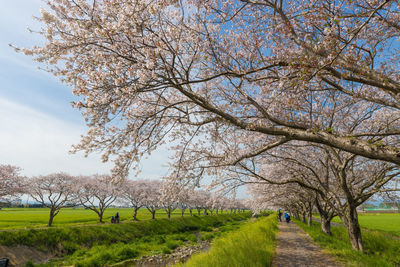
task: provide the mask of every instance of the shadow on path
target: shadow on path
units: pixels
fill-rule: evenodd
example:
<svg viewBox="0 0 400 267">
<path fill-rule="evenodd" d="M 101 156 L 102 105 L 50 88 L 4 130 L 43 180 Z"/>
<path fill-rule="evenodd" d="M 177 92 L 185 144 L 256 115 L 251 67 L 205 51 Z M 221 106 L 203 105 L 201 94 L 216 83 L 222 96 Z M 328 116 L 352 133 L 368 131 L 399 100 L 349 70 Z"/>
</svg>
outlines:
<svg viewBox="0 0 400 267">
<path fill-rule="evenodd" d="M 296 224 L 291 221 L 288 225 L 286 222 L 282 222 L 278 224 L 280 231 L 277 236 L 277 241 L 276 258 L 274 259 L 273 266 L 280 267 L 291 267 L 295 266 L 314 267 L 314 266 L 329 267 L 343 266 L 343 265 L 335 261 L 333 257 L 324 252 L 318 245 L 314 243 L 308 235 L 300 228 Z"/>
</svg>

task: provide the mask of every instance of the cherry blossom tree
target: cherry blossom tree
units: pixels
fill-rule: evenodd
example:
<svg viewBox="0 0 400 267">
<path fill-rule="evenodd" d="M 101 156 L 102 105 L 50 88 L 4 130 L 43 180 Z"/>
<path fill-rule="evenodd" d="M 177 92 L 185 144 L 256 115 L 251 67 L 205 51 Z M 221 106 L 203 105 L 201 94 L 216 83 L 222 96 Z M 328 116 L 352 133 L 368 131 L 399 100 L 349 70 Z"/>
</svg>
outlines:
<svg viewBox="0 0 400 267">
<path fill-rule="evenodd" d="M 113 178 L 109 175 L 101 175 L 97 174 L 89 177 L 83 176 L 79 177 L 79 181 L 75 184 L 75 193 L 77 197 L 79 204 L 88 209 L 94 211 L 98 215 L 98 219 L 101 224 L 103 220 L 104 211 L 116 200 L 120 193 L 120 188 L 115 185 Z"/>
<path fill-rule="evenodd" d="M 152 181 L 154 180 L 147 182 L 146 190 L 144 196 L 144 205 L 152 215 L 152 219 L 155 219 L 155 215 L 157 210 L 160 209 L 161 191 L 160 192 L 161 186 L 161 182 L 159 181 Z"/>
<path fill-rule="evenodd" d="M 137 215 L 137 211 L 142 207 L 144 207 L 147 190 L 147 189 L 149 182 L 148 180 L 130 180 L 126 179 L 121 183 L 119 187 L 120 189 L 120 199 L 121 197 L 123 203 L 130 205 L 133 209 L 133 219 L 135 222 Z"/>
<path fill-rule="evenodd" d="M 75 95 L 82 98 L 74 105 L 82 110 L 90 128 L 87 135 L 75 149 L 87 152 L 103 151 L 103 160 L 107 161 L 110 155 L 116 155 L 114 174 L 125 177 L 133 164 L 139 161 L 143 154 L 152 151 L 165 141 L 168 132 L 174 138 L 197 143 L 198 139 L 210 140 L 230 130 L 238 135 L 254 134 L 260 138 L 256 149 L 249 154 L 256 154 L 292 140 L 299 140 L 332 146 L 338 149 L 369 158 L 400 164 L 398 142 L 399 94 L 400 90 L 397 67 L 399 55 L 396 49 L 400 32 L 398 25 L 398 5 L 396 1 L 348 0 L 331 1 L 323 0 L 254 1 L 250 0 L 230 1 L 211 0 L 161 1 L 145 0 L 75 1 L 55 0 L 48 3 L 48 9 L 43 9 L 39 21 L 44 25 L 40 33 L 47 39 L 43 45 L 21 50 L 36 60 L 47 64 L 47 70 L 71 86 Z M 351 115 L 352 110 L 362 114 L 363 127 L 355 131 L 330 125 L 328 119 L 339 114 L 350 124 L 358 118 Z M 235 142 L 248 143 L 246 137 Z M 181 144 L 182 154 L 187 145 Z"/>
<path fill-rule="evenodd" d="M 9 200 L 21 194 L 25 193 L 26 189 L 25 177 L 21 176 L 20 173 L 21 169 L 19 167 L 10 165 L 0 165 L 0 199 L 5 200 Z"/>
<path fill-rule="evenodd" d="M 167 214 L 169 220 L 171 217 L 171 213 L 178 207 L 179 201 L 179 195 L 181 194 L 182 190 L 180 186 L 176 184 L 169 182 L 167 181 L 169 180 L 165 180 L 161 183 L 160 192 L 160 206 L 164 209 Z"/>
<path fill-rule="evenodd" d="M 56 173 L 43 176 L 34 177 L 29 180 L 29 187 L 28 191 L 30 196 L 36 201 L 46 207 L 50 209 L 49 219 L 48 224 L 49 228 L 52 225 L 54 217 L 59 213 L 62 208 L 74 206 L 75 204 L 76 197 L 74 193 L 74 187 L 76 182 L 75 178 L 65 173 Z"/>
</svg>

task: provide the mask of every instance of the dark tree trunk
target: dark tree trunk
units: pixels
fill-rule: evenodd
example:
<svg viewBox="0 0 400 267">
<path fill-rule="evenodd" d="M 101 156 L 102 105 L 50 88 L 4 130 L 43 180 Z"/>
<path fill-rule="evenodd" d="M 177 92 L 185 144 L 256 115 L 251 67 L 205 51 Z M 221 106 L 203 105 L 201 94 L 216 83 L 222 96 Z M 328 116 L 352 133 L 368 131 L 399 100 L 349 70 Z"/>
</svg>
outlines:
<svg viewBox="0 0 400 267">
<path fill-rule="evenodd" d="M 48 223 L 48 227 L 50 227 L 52 225 L 54 217 L 55 217 L 55 212 L 52 208 L 50 211 L 50 215 Z"/>
<path fill-rule="evenodd" d="M 185 216 L 184 215 L 185 209 L 182 209 L 181 212 L 181 217 Z"/>
<path fill-rule="evenodd" d="M 168 217 L 169 220 L 171 217 L 171 211 L 169 208 L 167 211 Z"/>
<path fill-rule="evenodd" d="M 355 207 L 350 207 L 348 213 L 348 214 L 343 215 L 339 215 L 343 223 L 347 229 L 348 234 L 352 247 L 354 250 L 363 251 L 364 249 L 362 238 L 361 231 L 358 220 L 358 215 Z"/>
<path fill-rule="evenodd" d="M 311 203 L 308 203 L 307 212 L 307 222 L 308 226 L 312 226 L 312 209 L 313 207 Z"/>
<path fill-rule="evenodd" d="M 315 204 L 320 215 L 321 221 L 321 230 L 325 233 L 329 235 L 332 235 L 331 230 L 331 220 L 333 219 L 334 215 L 332 211 L 328 211 L 331 209 L 325 205 L 325 208 L 324 206 L 319 200 L 317 197 L 315 200 Z"/>
<path fill-rule="evenodd" d="M 191 217 L 192 215 L 192 209 L 189 209 L 190 215 Z"/>
<path fill-rule="evenodd" d="M 152 211 L 151 214 L 152 212 L 152 219 L 155 219 L 155 215 L 156 211 Z"/>
<path fill-rule="evenodd" d="M 327 218 L 326 217 L 321 215 L 320 218 L 321 216 L 321 228 L 323 232 L 329 235 L 332 235 L 331 230 L 331 219 Z"/>
<path fill-rule="evenodd" d="M 133 220 L 136 221 L 137 219 L 137 212 L 138 208 L 134 208 Z"/>
<path fill-rule="evenodd" d="M 302 219 L 303 223 L 306 223 L 306 213 L 304 210 L 302 213 Z"/>
<path fill-rule="evenodd" d="M 201 213 L 201 209 L 197 209 L 198 213 L 198 216 L 202 215 L 199 213 Z"/>
</svg>

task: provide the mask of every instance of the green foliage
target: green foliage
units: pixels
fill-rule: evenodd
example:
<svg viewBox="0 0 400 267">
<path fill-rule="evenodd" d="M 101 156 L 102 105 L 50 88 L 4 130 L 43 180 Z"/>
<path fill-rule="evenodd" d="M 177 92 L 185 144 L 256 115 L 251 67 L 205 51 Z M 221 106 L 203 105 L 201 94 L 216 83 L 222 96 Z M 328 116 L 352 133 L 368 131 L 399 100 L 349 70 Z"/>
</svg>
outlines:
<svg viewBox="0 0 400 267">
<path fill-rule="evenodd" d="M 254 222 L 249 222 L 235 231 L 215 239 L 211 248 L 207 253 L 201 253 L 193 256 L 187 263 L 178 265 L 179 266 L 192 267 L 224 267 L 228 266 L 233 267 L 239 267 L 250 266 L 255 267 L 260 266 L 270 266 L 274 252 L 275 239 L 275 235 L 278 230 L 276 216 L 270 216 L 266 218 L 261 218 Z"/>
<path fill-rule="evenodd" d="M 46 264 L 41 264 L 36 266 L 62 266 L 66 265 L 83 266 L 104 266 L 145 255 L 163 253 L 171 253 L 171 251 L 187 242 L 197 242 L 197 237 L 190 231 L 198 231 L 202 228 L 214 227 L 214 225 L 220 225 L 231 224 L 237 225 L 238 221 L 244 221 L 250 217 L 250 212 L 233 215 L 207 216 L 203 217 L 186 217 L 182 218 L 153 220 L 120 224 L 79 227 L 66 227 L 43 229 L 36 229 L 7 232 L 0 232 L 0 244 L 9 245 L 25 245 L 40 248 L 47 251 L 52 251 L 63 258 L 53 260 Z"/>
<path fill-rule="evenodd" d="M 398 237 L 381 231 L 371 230 L 363 230 L 363 238 L 365 249 L 365 253 L 353 250 L 350 243 L 346 229 L 343 226 L 331 227 L 332 236 L 324 234 L 320 229 L 320 224 L 316 223 L 310 227 L 303 223 L 298 221 L 295 222 L 308 233 L 312 238 L 316 242 L 324 248 L 327 249 L 341 261 L 342 261 L 348 266 L 354 266 L 373 267 L 378 266 L 382 267 L 389 266 L 400 266 L 400 249 Z"/>
<path fill-rule="evenodd" d="M 34 267 L 34 263 L 30 260 L 26 262 L 24 266 L 25 267 Z"/>
<path fill-rule="evenodd" d="M 16 245 L 24 245 L 34 247 L 45 250 L 53 250 L 60 245 L 69 252 L 77 251 L 78 246 L 90 247 L 94 245 L 106 245 L 119 242 L 126 243 L 138 238 L 146 237 L 169 233 L 178 233 L 208 228 L 230 221 L 247 219 L 250 215 L 248 212 L 235 215 L 224 215 L 216 216 L 176 218 L 171 220 L 165 219 L 153 220 L 119 224 L 78 227 L 64 227 L 44 229 L 36 229 L 7 232 L 0 232 L 0 244 L 9 246 Z M 165 242 L 160 236 L 160 244 Z"/>
</svg>

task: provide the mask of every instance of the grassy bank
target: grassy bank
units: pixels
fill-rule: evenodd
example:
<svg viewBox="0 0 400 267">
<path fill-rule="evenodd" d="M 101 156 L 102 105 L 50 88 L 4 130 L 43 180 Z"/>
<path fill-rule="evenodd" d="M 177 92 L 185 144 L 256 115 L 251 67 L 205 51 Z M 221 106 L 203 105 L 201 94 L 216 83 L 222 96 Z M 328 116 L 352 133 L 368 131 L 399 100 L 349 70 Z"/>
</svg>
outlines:
<svg viewBox="0 0 400 267">
<path fill-rule="evenodd" d="M 297 224 L 311 236 L 314 241 L 334 255 L 348 266 L 358 266 L 373 267 L 378 266 L 382 267 L 387 266 L 400 266 L 400 241 L 398 236 L 389 233 L 376 230 L 363 230 L 363 239 L 365 247 L 365 253 L 354 251 L 351 247 L 346 229 L 341 226 L 336 226 L 331 228 L 332 236 L 329 236 L 320 231 L 320 223 L 314 223 L 314 225 L 310 227 L 300 221 L 296 221 Z"/>
<path fill-rule="evenodd" d="M 87 266 L 102 266 L 137 257 L 157 253 L 170 253 L 171 250 L 187 242 L 196 242 L 196 238 L 193 233 L 195 231 L 212 231 L 213 228 L 245 220 L 250 217 L 250 213 L 243 213 L 241 214 L 229 215 L 175 218 L 170 220 L 164 219 L 134 222 L 130 223 L 98 226 L 76 227 L 68 227 L 44 229 L 36 229 L 7 232 L 0 232 L 0 244 L 9 246 L 22 245 L 38 248 L 45 251 L 50 251 L 57 256 L 63 258 L 39 266 L 55 266 L 64 265 Z"/>
<path fill-rule="evenodd" d="M 261 218 L 255 221 L 248 222 L 236 231 L 215 239 L 210 250 L 206 253 L 201 253 L 193 256 L 186 264 L 177 266 L 194 267 L 224 267 L 228 266 L 233 267 L 250 266 L 255 267 L 260 266 L 270 266 L 274 252 L 274 245 L 275 235 L 278 229 L 277 226 L 277 221 L 275 216 L 270 216 L 265 218 Z"/>
<path fill-rule="evenodd" d="M 0 230 L 43 228 L 47 227 L 49 216 L 49 208 L 2 208 L 0 211 Z M 98 217 L 95 212 L 82 208 L 65 208 L 60 210 L 60 212 L 54 219 L 53 227 L 73 226 L 84 225 L 94 225 L 98 224 Z M 112 215 L 113 217 L 117 212 L 119 213 L 121 222 L 132 222 L 133 209 L 129 208 L 110 208 L 105 211 L 103 219 L 104 223 L 109 223 Z M 151 219 L 151 214 L 147 209 L 143 208 L 138 210 L 137 219 L 141 221 Z M 157 210 L 156 215 L 156 219 L 167 218 L 167 213 L 163 210 Z M 170 215 L 174 218 L 182 216 L 180 210 L 176 210 Z M 190 216 L 188 209 L 184 215 L 186 216 Z M 197 214 L 197 209 L 192 213 Z M 230 211 L 226 211 L 223 213 L 227 213 Z"/>
</svg>

